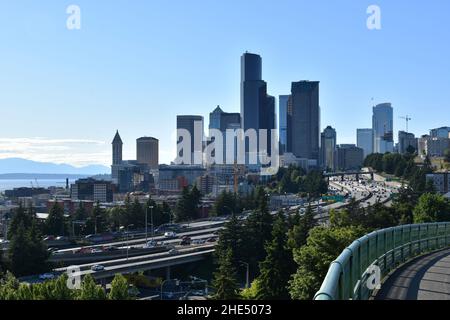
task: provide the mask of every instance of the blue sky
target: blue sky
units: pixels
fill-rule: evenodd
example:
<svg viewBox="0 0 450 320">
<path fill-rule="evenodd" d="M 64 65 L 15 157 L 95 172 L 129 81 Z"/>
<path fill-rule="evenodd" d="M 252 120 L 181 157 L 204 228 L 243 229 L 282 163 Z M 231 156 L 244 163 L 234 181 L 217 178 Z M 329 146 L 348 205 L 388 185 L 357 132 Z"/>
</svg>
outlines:
<svg viewBox="0 0 450 320">
<path fill-rule="evenodd" d="M 218 104 L 228 111 L 239 111 L 240 55 L 247 50 L 261 55 L 263 59 L 263 77 L 268 83 L 268 93 L 276 96 L 289 93 L 291 81 L 305 80 L 321 80 L 322 129 L 330 124 L 337 129 L 339 143 L 355 143 L 356 128 L 371 126 L 371 101 L 393 103 L 395 132 L 406 127 L 399 117 L 408 114 L 412 117 L 410 131 L 423 135 L 431 128 L 449 124 L 450 82 L 450 29 L 448 25 L 450 1 L 386 0 L 265 0 L 132 0 L 77 0 L 67 1 L 1 0 L 0 6 L 0 158 L 15 156 L 78 165 L 110 162 L 110 142 L 118 128 L 124 141 L 124 158 L 135 158 L 135 139 L 141 136 L 154 136 L 160 139 L 161 162 L 168 162 L 174 158 L 175 151 L 174 133 L 177 114 L 200 114 L 206 117 Z M 81 30 L 67 30 L 65 9 L 73 3 L 81 7 Z M 373 3 L 381 8 L 382 30 L 367 30 L 367 7 Z"/>
</svg>

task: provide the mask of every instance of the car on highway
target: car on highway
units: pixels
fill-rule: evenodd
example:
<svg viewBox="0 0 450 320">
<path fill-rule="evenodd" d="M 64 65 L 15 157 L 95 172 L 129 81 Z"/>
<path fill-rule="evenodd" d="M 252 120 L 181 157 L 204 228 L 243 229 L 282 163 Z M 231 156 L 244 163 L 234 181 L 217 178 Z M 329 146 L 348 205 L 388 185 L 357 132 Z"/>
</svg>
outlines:
<svg viewBox="0 0 450 320">
<path fill-rule="evenodd" d="M 172 249 L 168 251 L 168 254 L 171 255 L 175 255 L 179 253 L 180 252 L 176 249 Z"/>
<path fill-rule="evenodd" d="M 200 245 L 205 243 L 207 241 L 204 239 L 194 239 L 193 241 L 192 239 L 192 244 L 195 245 Z"/>
<path fill-rule="evenodd" d="M 102 265 L 96 264 L 98 265 L 93 265 L 91 268 L 91 270 L 95 272 L 102 271 L 106 268 Z"/>
<path fill-rule="evenodd" d="M 210 237 L 212 238 L 208 238 L 206 241 L 206 243 L 212 243 L 217 242 L 218 238 L 219 237 Z"/>
<path fill-rule="evenodd" d="M 148 241 L 144 246 L 144 248 L 150 249 L 148 248 L 154 248 L 158 245 L 156 241 L 150 240 L 152 241 Z"/>
<path fill-rule="evenodd" d="M 176 233 L 172 231 L 167 231 L 169 232 L 165 232 L 164 237 L 167 239 L 172 239 L 177 237 L 177 234 Z"/>
<path fill-rule="evenodd" d="M 54 240 L 61 241 L 68 241 L 69 240 L 68 237 L 63 236 L 59 236 Z"/>
<path fill-rule="evenodd" d="M 51 273 L 46 273 L 39 275 L 39 279 L 42 280 L 51 280 L 55 278 L 55 275 Z"/>
<path fill-rule="evenodd" d="M 192 241 L 192 239 L 190 237 L 186 236 L 185 235 L 182 239 L 182 242 L 181 240 L 180 245 L 185 246 L 190 245 Z"/>
<path fill-rule="evenodd" d="M 91 249 L 90 253 L 94 253 L 92 254 L 99 253 L 103 253 L 103 250 L 102 249 L 94 248 L 92 249 Z"/>
<path fill-rule="evenodd" d="M 120 249 L 119 248 L 115 246 L 108 246 L 106 247 L 105 248 L 104 246 L 103 251 L 108 252 L 116 251 Z"/>
<path fill-rule="evenodd" d="M 51 241 L 55 240 L 55 236 L 51 235 L 44 237 L 43 239 L 44 243 L 46 241 Z"/>
</svg>

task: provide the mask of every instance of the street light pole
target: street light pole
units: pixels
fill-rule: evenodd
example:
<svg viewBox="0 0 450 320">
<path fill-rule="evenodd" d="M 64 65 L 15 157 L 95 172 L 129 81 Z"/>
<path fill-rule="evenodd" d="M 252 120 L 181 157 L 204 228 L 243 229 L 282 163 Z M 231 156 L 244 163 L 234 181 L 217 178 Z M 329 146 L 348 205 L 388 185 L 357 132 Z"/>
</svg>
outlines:
<svg viewBox="0 0 450 320">
<path fill-rule="evenodd" d="M 240 261 L 242 265 L 245 265 L 246 267 L 246 288 L 249 288 L 250 287 L 249 282 L 249 263 L 242 261 Z"/>
<path fill-rule="evenodd" d="M 146 205 L 145 220 L 145 241 L 147 245 L 148 239 L 148 221 L 147 223 L 148 217 L 147 218 L 148 214 L 148 208 Z"/>
<path fill-rule="evenodd" d="M 151 213 L 151 225 L 152 231 L 151 229 L 152 237 L 152 242 L 154 238 L 154 229 L 153 214 L 153 208 L 155 207 L 151 206 L 150 205 Z"/>
</svg>

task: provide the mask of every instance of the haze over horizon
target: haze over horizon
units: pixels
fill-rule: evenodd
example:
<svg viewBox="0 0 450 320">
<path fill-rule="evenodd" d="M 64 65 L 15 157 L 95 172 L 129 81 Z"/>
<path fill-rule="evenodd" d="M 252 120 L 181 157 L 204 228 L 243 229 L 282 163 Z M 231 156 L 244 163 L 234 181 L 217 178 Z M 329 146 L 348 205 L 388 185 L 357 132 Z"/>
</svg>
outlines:
<svg viewBox="0 0 450 320">
<path fill-rule="evenodd" d="M 301 80 L 320 80 L 321 130 L 328 125 L 336 127 L 338 143 L 356 143 L 356 129 L 371 127 L 371 106 L 376 103 L 391 102 L 394 109 L 394 134 L 405 129 L 405 122 L 398 118 L 407 114 L 412 117 L 408 130 L 418 135 L 426 134 L 432 128 L 448 125 L 449 119 L 439 115 L 448 114 L 450 78 L 450 45 L 447 22 L 450 2 L 446 0 L 435 0 L 432 5 L 416 1 L 376 1 L 382 12 L 382 30 L 368 30 L 366 9 L 373 1 L 344 0 L 339 2 L 286 0 L 261 2 L 256 0 L 216 2 L 204 0 L 189 2 L 178 0 L 169 4 L 163 1 L 74 1 L 81 9 L 81 30 L 67 30 L 66 2 L 40 2 L 21 0 L 0 4 L 0 85 L 3 89 L 0 98 L 2 114 L 0 130 L 0 158 L 18 158 L 78 166 L 97 164 L 109 166 L 111 162 L 111 142 L 118 128 L 124 143 L 124 159 L 135 159 L 136 138 L 152 135 L 160 140 L 160 163 L 170 163 L 175 157 L 176 114 L 198 114 L 204 116 L 207 129 L 208 115 L 219 104 L 224 111 L 240 111 L 240 56 L 246 51 L 262 55 L 263 79 L 267 81 L 269 94 L 277 97 L 290 92 L 291 82 Z"/>
</svg>

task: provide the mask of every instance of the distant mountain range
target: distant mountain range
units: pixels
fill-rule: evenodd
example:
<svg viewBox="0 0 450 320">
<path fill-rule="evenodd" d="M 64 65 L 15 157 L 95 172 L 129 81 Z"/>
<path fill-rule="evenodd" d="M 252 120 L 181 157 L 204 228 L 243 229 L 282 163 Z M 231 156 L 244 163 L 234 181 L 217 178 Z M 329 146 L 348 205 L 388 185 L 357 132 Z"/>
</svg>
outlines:
<svg viewBox="0 0 450 320">
<path fill-rule="evenodd" d="M 6 159 L 0 159 L 0 175 L 11 176 L 11 174 L 18 175 L 22 174 L 47 175 L 78 175 L 87 176 L 105 174 L 110 174 L 110 168 L 102 165 L 91 165 L 79 168 L 66 164 L 59 164 L 43 162 L 39 162 L 18 158 L 8 158 Z"/>
</svg>

